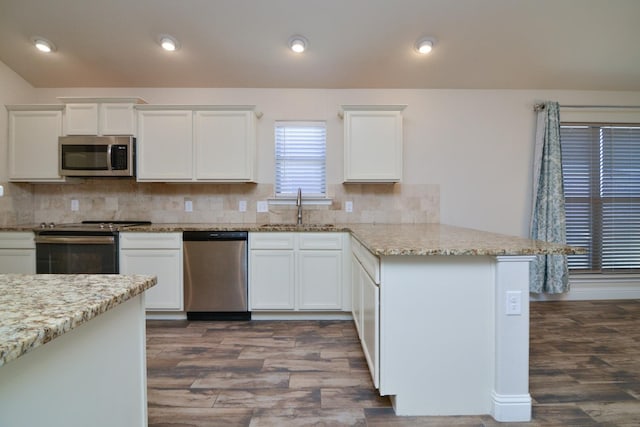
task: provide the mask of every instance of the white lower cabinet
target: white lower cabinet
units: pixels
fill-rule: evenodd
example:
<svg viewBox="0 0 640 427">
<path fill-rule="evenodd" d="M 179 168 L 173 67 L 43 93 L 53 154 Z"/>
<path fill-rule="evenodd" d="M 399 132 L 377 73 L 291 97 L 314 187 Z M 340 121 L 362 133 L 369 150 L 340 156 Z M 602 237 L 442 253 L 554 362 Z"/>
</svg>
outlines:
<svg viewBox="0 0 640 427">
<path fill-rule="evenodd" d="M 341 310 L 342 278 L 342 251 L 332 250 L 300 250 L 297 255 L 298 288 L 299 292 L 298 299 L 298 307 L 302 310 Z"/>
<path fill-rule="evenodd" d="M 0 235 L 0 274 L 36 274 L 35 244 L 34 235 L 32 232 L 2 232 Z"/>
<path fill-rule="evenodd" d="M 250 257 L 249 294 L 251 311 L 265 310 L 270 311 L 338 311 L 342 309 L 343 275 L 343 233 L 297 233 L 275 232 L 263 233 L 259 232 L 249 234 Z"/>
<path fill-rule="evenodd" d="M 380 301 L 379 260 L 374 256 L 356 240 L 352 239 L 351 243 L 352 251 L 352 313 L 364 353 L 372 378 L 375 387 L 380 388 Z"/>
<path fill-rule="evenodd" d="M 146 310 L 151 311 L 183 311 L 183 274 L 182 233 L 147 233 L 125 232 L 120 234 L 120 273 L 125 274 L 145 274 L 157 276 L 157 285 L 146 291 Z"/>
<path fill-rule="evenodd" d="M 252 250 L 250 258 L 251 267 L 250 272 L 251 281 L 250 290 L 250 302 L 252 310 L 295 310 L 295 255 L 293 250 Z"/>
</svg>

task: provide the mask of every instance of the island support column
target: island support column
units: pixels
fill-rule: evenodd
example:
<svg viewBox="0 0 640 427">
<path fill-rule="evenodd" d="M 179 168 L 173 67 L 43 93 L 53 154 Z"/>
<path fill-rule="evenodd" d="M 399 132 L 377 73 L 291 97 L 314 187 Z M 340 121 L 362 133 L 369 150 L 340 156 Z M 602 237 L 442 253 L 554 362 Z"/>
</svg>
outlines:
<svg viewBox="0 0 640 427">
<path fill-rule="evenodd" d="M 532 256 L 496 256 L 496 285 L 495 302 L 496 306 L 495 333 L 495 382 L 492 394 L 492 416 L 498 421 L 509 422 L 530 421 L 532 404 L 529 391 L 529 263 L 536 258 Z"/>
</svg>

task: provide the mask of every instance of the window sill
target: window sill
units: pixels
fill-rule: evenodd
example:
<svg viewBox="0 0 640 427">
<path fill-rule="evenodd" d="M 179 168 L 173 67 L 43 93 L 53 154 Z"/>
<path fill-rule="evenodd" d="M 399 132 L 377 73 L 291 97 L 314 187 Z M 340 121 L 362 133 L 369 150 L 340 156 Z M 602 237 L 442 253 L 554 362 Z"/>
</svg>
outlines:
<svg viewBox="0 0 640 427">
<path fill-rule="evenodd" d="M 333 203 L 333 199 L 326 197 L 302 197 L 302 205 L 312 205 L 329 206 Z M 297 199 L 296 197 L 279 197 L 275 198 L 268 198 L 268 205 L 281 205 L 279 206 L 288 205 L 296 205 Z"/>
</svg>

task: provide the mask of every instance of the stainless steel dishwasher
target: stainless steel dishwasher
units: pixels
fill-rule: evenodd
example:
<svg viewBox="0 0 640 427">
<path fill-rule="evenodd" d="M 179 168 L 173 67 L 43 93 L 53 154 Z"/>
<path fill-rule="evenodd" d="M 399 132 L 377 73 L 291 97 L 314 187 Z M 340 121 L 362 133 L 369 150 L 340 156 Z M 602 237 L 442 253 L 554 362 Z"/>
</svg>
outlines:
<svg viewBox="0 0 640 427">
<path fill-rule="evenodd" d="M 248 308 L 247 249 L 247 232 L 233 231 L 184 231 L 183 236 L 184 280 L 184 291 L 185 309 L 188 320 L 247 320 L 251 318 Z"/>
</svg>

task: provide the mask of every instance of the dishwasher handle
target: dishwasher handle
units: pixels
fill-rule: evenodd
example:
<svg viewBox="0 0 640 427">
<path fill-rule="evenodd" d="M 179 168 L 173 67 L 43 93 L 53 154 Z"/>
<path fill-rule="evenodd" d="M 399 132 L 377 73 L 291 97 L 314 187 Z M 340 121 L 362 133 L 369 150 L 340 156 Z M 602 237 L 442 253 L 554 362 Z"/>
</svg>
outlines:
<svg viewBox="0 0 640 427">
<path fill-rule="evenodd" d="M 183 241 L 230 241 L 247 240 L 249 234 L 245 231 L 183 231 Z"/>
</svg>

